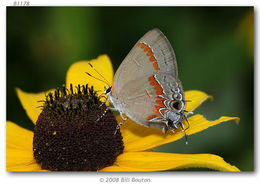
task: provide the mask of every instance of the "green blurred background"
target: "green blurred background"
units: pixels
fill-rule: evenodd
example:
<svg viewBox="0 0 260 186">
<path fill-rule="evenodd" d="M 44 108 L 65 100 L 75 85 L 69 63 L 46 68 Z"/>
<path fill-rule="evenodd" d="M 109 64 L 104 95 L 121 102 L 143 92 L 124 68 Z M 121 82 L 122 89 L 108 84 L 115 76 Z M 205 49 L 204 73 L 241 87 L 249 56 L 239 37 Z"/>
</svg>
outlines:
<svg viewBox="0 0 260 186">
<path fill-rule="evenodd" d="M 202 113 L 208 120 L 214 120 L 221 116 L 238 116 L 241 120 L 238 125 L 231 122 L 222 124 L 208 129 L 200 133 L 188 137 L 189 144 L 185 146 L 185 140 L 183 139 L 156 149 L 156 151 L 179 153 L 213 153 L 221 156 L 229 163 L 235 165 L 243 171 L 254 171 L 254 50 L 254 7 L 116 7 L 27 7 L 23 8 L 13 7 L 7 7 L 7 119 L 33 131 L 33 124 L 26 115 L 15 93 L 15 87 L 19 87 L 26 92 L 39 92 L 59 86 L 65 82 L 66 71 L 73 62 L 92 59 L 102 54 L 109 54 L 115 70 L 139 38 L 151 29 L 156 27 L 162 30 L 173 46 L 178 62 L 179 76 L 185 90 L 195 89 L 203 91 L 215 97 L 213 102 L 207 101 L 194 113 Z M 190 169 L 194 170 L 207 170 L 205 169 Z"/>
</svg>

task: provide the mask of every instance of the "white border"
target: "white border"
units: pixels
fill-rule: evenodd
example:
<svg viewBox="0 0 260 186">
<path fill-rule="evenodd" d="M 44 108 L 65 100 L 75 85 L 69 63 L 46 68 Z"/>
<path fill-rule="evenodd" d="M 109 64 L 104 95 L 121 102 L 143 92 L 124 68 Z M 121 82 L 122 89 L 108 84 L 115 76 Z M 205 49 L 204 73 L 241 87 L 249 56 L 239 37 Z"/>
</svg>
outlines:
<svg viewBox="0 0 260 186">
<path fill-rule="evenodd" d="M 188 185 L 192 186 L 197 185 L 201 186 L 206 185 L 258 185 L 255 183 L 259 182 L 259 164 L 257 155 L 259 155 L 259 147 L 257 147 L 258 141 L 259 129 L 260 127 L 256 127 L 257 131 L 255 132 L 256 136 L 255 155 L 255 173 L 243 173 L 239 174 L 229 173 L 219 173 L 201 172 L 203 173 L 179 172 L 153 173 L 134 174 L 120 173 L 115 174 L 109 173 L 104 174 L 98 173 L 27 173 L 7 173 L 5 170 L 5 133 L 6 111 L 6 92 L 4 88 L 0 92 L 1 115 L 0 128 L 1 135 L 0 144 L 0 181 L 1 185 L 31 185 L 35 186 L 42 185 L 78 185 L 82 186 L 94 184 L 107 185 L 106 183 L 100 183 L 99 179 L 108 176 L 110 177 L 115 176 L 124 177 L 122 176 L 133 177 L 138 177 L 151 178 L 151 183 L 140 183 L 144 185 L 175 185 L 179 186 Z M 260 123 L 258 118 L 259 112 L 258 108 L 259 102 L 257 98 L 259 91 L 259 76 L 257 72 L 259 72 L 258 57 L 257 53 L 259 52 L 257 46 L 259 25 L 258 20 L 258 7 L 259 1 L 255 0 L 246 1 L 228 0 L 218 0 L 210 1 L 196 0 L 198 1 L 190 0 L 175 1 L 165 0 L 144 0 L 140 1 L 136 0 L 127 1 L 119 0 L 104 0 L 100 1 L 94 0 L 90 0 L 86 1 L 82 0 L 30 0 L 30 6 L 192 6 L 255 6 L 255 77 L 255 104 L 255 126 Z M 1 18 L 0 32 L 1 42 L 0 48 L 1 54 L 0 56 L 1 60 L 0 66 L 1 71 L 0 75 L 1 87 L 6 87 L 6 6 L 13 6 L 14 1 L 6 0 L 1 0 L 0 14 Z M 117 183 L 117 185 L 121 184 L 126 185 L 133 184 L 135 183 Z"/>
</svg>

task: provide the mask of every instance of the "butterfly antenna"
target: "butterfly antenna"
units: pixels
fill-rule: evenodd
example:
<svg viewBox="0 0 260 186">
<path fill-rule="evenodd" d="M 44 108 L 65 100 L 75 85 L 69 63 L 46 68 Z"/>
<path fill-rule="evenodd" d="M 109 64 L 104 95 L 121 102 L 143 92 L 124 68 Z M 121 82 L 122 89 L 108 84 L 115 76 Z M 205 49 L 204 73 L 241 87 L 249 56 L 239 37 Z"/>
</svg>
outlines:
<svg viewBox="0 0 260 186">
<path fill-rule="evenodd" d="M 111 86 L 109 82 L 105 79 L 107 78 L 103 78 L 105 77 L 101 75 L 103 74 L 101 74 L 94 68 L 92 64 L 88 63 L 92 69 L 98 73 L 106 82 L 107 85 L 110 86 Z M 93 76 L 92 75 L 92 77 L 93 77 Z M 104 82 L 104 81 L 103 80 L 103 82 Z"/>
<path fill-rule="evenodd" d="M 91 77 L 104 83 L 108 85 L 109 86 L 111 85 L 106 81 L 103 80 L 96 77 L 95 77 L 87 72 L 84 72 Z"/>
</svg>

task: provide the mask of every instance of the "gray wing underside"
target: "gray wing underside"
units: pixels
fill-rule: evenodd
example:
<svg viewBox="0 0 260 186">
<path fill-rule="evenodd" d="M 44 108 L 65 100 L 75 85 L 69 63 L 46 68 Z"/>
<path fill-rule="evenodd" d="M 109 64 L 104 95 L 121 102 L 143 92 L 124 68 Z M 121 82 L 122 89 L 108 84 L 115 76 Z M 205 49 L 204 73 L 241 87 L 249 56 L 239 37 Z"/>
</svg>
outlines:
<svg viewBox="0 0 260 186">
<path fill-rule="evenodd" d="M 152 122 L 146 119 L 149 117 L 156 114 L 154 110 L 154 106 L 156 105 L 156 97 L 159 95 L 156 95 L 156 91 L 153 86 L 148 83 L 148 77 L 141 77 L 132 81 L 125 85 L 120 93 L 120 99 L 124 104 L 124 113 L 133 120 L 138 123 L 147 126 L 154 126 L 158 128 L 164 128 L 165 126 L 164 121 L 163 123 L 164 118 L 159 118 Z M 161 83 L 165 94 L 165 97 L 169 100 L 171 100 L 172 93 L 170 89 L 171 89 L 171 85 L 175 84 L 175 82 L 179 80 L 172 76 L 170 72 L 159 72 L 155 75 Z"/>
<path fill-rule="evenodd" d="M 174 77 L 178 77 L 177 65 L 175 55 L 170 43 L 163 33 L 158 29 L 153 29 L 144 35 L 135 45 L 123 61 L 119 67 L 114 77 L 113 85 L 115 90 L 113 95 L 119 95 L 123 87 L 126 88 L 124 85 L 140 77 L 145 76 L 149 76 L 158 72 L 157 70 L 155 70 L 152 64 L 149 60 L 149 58 L 137 45 L 142 42 L 148 44 L 153 50 L 155 58 L 160 62 L 158 64 L 160 69 L 159 71 L 166 72 L 171 72 Z"/>
<path fill-rule="evenodd" d="M 162 80 L 164 74 L 168 74 L 171 79 L 170 81 L 178 78 L 177 64 L 174 52 L 169 41 L 159 29 L 153 29 L 144 35 L 135 45 L 123 61 L 117 71 L 114 77 L 113 85 L 114 91 L 112 94 L 112 96 L 118 99 L 122 104 L 122 109 L 123 113 L 127 115 L 131 119 L 139 124 L 146 126 L 153 126 L 162 129 L 165 127 L 165 123 L 158 120 L 158 121 L 151 122 L 147 120 L 147 116 L 148 117 L 155 114 L 154 110 L 155 100 L 156 94 L 153 86 L 150 85 L 148 78 L 153 75 L 157 74 L 160 79 Z M 155 57 L 158 62 L 159 70 L 155 70 L 152 63 L 149 61 L 149 57 L 137 46 L 140 43 L 144 43 L 151 47 L 153 51 Z M 165 90 L 168 94 L 171 91 L 166 89 Z"/>
<path fill-rule="evenodd" d="M 146 77 L 140 77 L 130 82 L 126 85 L 124 85 L 128 87 L 123 87 L 122 91 L 120 93 L 120 99 L 124 104 L 124 108 L 123 108 L 126 115 L 136 122 L 143 125 L 147 124 L 147 122 L 146 118 L 149 116 L 154 115 L 154 113 L 155 95 L 154 97 L 155 92 L 152 86 L 148 83 L 147 84 L 148 81 Z"/>
</svg>

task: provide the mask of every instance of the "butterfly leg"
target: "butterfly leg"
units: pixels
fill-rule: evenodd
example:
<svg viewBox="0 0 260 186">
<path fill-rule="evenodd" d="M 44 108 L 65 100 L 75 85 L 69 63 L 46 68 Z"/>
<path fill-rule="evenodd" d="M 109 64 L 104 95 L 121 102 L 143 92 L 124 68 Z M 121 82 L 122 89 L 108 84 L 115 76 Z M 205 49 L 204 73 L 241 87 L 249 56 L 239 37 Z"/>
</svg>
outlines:
<svg viewBox="0 0 260 186">
<path fill-rule="evenodd" d="M 112 107 L 107 107 L 112 111 L 119 111 L 117 109 Z"/>
<path fill-rule="evenodd" d="M 119 111 L 115 108 L 111 107 L 106 107 L 105 111 L 104 112 L 96 121 L 97 123 L 99 121 L 104 117 L 108 110 L 115 111 Z M 121 118 L 122 116 L 123 121 L 127 119 L 128 118 L 124 118 L 122 114 L 120 112 Z M 100 104 L 99 108 L 101 106 Z"/>
<path fill-rule="evenodd" d="M 98 106 L 101 107 L 105 104 L 108 99 L 108 97 L 106 97 L 104 101 Z"/>
<path fill-rule="evenodd" d="M 188 140 L 187 135 L 185 131 L 187 129 L 184 129 L 184 127 L 183 123 L 180 123 L 181 129 L 182 127 L 182 132 L 184 132 L 185 136 L 186 146 L 188 144 Z"/>
<path fill-rule="evenodd" d="M 107 112 L 109 108 L 108 106 L 103 113 L 96 121 L 97 122 L 101 120 L 103 118 Z"/>
<path fill-rule="evenodd" d="M 105 117 L 105 113 L 106 114 L 108 110 L 115 111 L 119 111 L 115 108 L 111 107 L 106 107 L 105 111 L 104 112 L 96 121 L 97 122 L 101 119 L 102 119 L 104 115 Z M 123 120 L 125 120 L 128 118 L 125 119 L 121 113 L 120 114 Z M 106 102 L 105 100 L 104 104 Z M 101 106 L 102 105 L 98 106 L 101 107 Z"/>
<path fill-rule="evenodd" d="M 119 130 L 121 126 L 128 118 L 126 117 L 127 118 L 124 117 L 122 112 L 120 112 L 120 115 L 122 119 L 122 121 L 117 125 L 114 135 L 118 132 L 116 131 Z"/>
<path fill-rule="evenodd" d="M 120 112 L 120 115 L 123 120 L 123 121 L 127 120 L 127 116 L 126 118 L 124 117 L 122 112 Z"/>
</svg>

